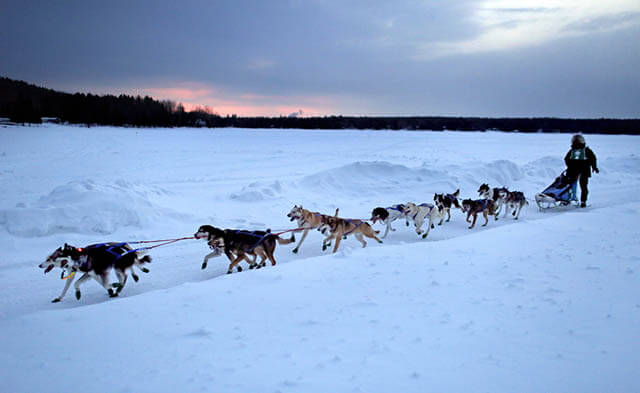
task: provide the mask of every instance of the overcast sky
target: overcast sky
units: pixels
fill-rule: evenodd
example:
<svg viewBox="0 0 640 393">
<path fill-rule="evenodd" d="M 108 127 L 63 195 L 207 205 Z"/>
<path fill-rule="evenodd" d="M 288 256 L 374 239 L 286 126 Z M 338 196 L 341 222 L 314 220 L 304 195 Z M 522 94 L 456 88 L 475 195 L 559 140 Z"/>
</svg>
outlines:
<svg viewBox="0 0 640 393">
<path fill-rule="evenodd" d="M 428 115 L 489 116 L 640 117 L 640 0 L 385 0 L 351 1 L 347 0 L 179 1 L 160 0 L 0 1 L 0 75 L 64 91 L 145 95 L 183 102 L 186 106 L 207 105 L 220 114 L 280 116 L 302 110 L 303 115 Z"/>
</svg>

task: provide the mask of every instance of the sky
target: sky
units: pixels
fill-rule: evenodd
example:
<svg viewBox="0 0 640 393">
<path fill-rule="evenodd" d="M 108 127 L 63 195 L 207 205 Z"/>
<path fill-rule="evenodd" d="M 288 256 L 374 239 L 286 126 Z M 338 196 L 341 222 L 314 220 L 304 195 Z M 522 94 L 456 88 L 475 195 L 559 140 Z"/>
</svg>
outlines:
<svg viewBox="0 0 640 393">
<path fill-rule="evenodd" d="M 0 1 L 0 75 L 63 91 L 142 95 L 182 102 L 187 109 L 205 105 L 221 115 L 258 116 L 313 116 L 336 115 L 377 116 L 442 116 L 640 118 L 640 0 L 455 0 L 439 1 L 397 0 L 348 0 L 180 1 L 164 0 Z"/>
</svg>

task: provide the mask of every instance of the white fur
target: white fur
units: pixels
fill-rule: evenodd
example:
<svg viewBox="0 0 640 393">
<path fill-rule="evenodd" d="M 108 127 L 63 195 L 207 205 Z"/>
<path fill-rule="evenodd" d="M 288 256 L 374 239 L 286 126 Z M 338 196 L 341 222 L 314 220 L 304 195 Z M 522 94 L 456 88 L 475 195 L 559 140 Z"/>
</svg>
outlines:
<svg viewBox="0 0 640 393">
<path fill-rule="evenodd" d="M 407 216 L 407 219 L 413 221 L 418 235 L 422 235 L 422 238 L 427 238 L 434 221 L 442 217 L 442 213 L 440 209 L 433 204 L 427 203 L 419 205 L 410 202 L 405 205 L 405 209 L 404 211 Z M 423 233 L 421 228 L 425 221 L 428 221 L 427 230 Z"/>
</svg>

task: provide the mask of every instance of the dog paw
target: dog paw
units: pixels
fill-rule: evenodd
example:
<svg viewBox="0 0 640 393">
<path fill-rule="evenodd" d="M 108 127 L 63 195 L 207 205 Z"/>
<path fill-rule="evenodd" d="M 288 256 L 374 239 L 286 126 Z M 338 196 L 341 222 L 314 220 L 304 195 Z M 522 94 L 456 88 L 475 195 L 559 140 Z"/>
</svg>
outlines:
<svg viewBox="0 0 640 393">
<path fill-rule="evenodd" d="M 232 271 L 230 270 L 228 270 L 226 274 L 232 274 Z"/>
<path fill-rule="evenodd" d="M 299 253 L 298 252 L 298 248 L 296 248 L 291 251 L 295 254 Z"/>
<path fill-rule="evenodd" d="M 206 269 L 207 265 L 206 263 L 203 263 L 201 267 L 202 270 Z"/>
<path fill-rule="evenodd" d="M 423 234 L 422 237 L 424 239 L 429 235 L 427 234 Z"/>
<path fill-rule="evenodd" d="M 237 266 L 237 270 L 238 272 L 242 272 L 243 269 L 241 268 L 243 267 Z"/>
<path fill-rule="evenodd" d="M 145 268 L 142 268 L 141 271 L 145 272 L 143 273 L 148 273 L 150 272 L 149 269 Z"/>
<path fill-rule="evenodd" d="M 55 298 L 50 302 L 55 303 L 59 302 L 62 300 L 59 298 Z"/>
<path fill-rule="evenodd" d="M 135 282 L 138 282 L 139 281 L 139 277 L 137 275 L 133 274 L 132 275 L 132 276 Z"/>
<path fill-rule="evenodd" d="M 78 290 L 76 290 L 75 295 L 78 301 L 79 299 L 80 301 L 81 296 L 81 292 Z"/>
</svg>

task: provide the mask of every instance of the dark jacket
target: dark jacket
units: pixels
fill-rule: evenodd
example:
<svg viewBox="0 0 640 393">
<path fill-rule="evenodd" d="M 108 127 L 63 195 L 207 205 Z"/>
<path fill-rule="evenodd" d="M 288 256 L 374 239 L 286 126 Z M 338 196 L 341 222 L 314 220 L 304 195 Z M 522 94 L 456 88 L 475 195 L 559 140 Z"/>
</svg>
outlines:
<svg viewBox="0 0 640 393">
<path fill-rule="evenodd" d="M 567 153 L 564 159 L 567 166 L 567 176 L 574 179 L 579 176 L 587 177 L 591 177 L 591 169 L 597 172 L 597 168 L 596 157 L 593 151 L 588 147 L 584 145 L 574 145 Z"/>
</svg>

